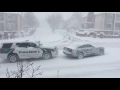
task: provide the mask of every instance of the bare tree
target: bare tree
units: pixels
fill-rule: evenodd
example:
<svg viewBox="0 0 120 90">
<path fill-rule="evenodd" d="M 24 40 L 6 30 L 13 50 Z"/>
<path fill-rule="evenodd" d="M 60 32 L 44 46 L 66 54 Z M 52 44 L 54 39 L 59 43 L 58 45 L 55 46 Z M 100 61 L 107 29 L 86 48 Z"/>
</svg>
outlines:
<svg viewBox="0 0 120 90">
<path fill-rule="evenodd" d="M 52 29 L 53 33 L 54 33 L 56 29 L 60 28 L 64 20 L 61 14 L 51 14 L 53 15 L 48 15 L 47 20 L 48 23 Z"/>
<path fill-rule="evenodd" d="M 36 76 L 38 76 L 38 75 L 42 75 L 43 72 L 41 72 L 39 71 L 41 66 L 37 66 L 36 68 L 33 67 L 33 63 L 27 62 L 27 64 L 24 64 L 23 61 L 21 61 L 17 63 L 17 68 L 18 70 L 17 71 L 9 71 L 8 68 L 6 69 L 7 73 L 6 76 L 7 78 L 24 78 L 24 76 L 30 77 L 29 78 L 35 78 Z M 27 72 L 30 71 L 30 73 Z M 30 74 L 31 73 L 31 74 Z"/>
<path fill-rule="evenodd" d="M 26 12 L 24 15 L 23 21 L 25 28 L 26 26 L 29 27 L 33 27 L 34 28 L 39 27 L 39 22 L 37 18 L 34 14 L 33 12 Z"/>
<path fill-rule="evenodd" d="M 94 12 L 89 12 L 87 16 L 87 22 L 89 22 L 89 24 L 87 24 L 87 27 L 90 28 L 94 28 L 95 17 Z"/>
</svg>

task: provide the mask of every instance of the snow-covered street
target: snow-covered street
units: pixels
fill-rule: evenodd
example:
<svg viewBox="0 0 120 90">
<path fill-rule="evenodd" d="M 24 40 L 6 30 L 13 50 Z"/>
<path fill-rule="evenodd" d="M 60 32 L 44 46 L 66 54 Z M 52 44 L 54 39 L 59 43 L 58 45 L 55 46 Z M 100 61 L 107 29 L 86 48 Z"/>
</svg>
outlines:
<svg viewBox="0 0 120 90">
<path fill-rule="evenodd" d="M 111 39 L 87 38 L 83 38 L 76 36 L 73 32 L 73 34 L 68 33 L 64 30 L 59 30 L 54 34 L 50 31 L 46 32 L 45 28 L 41 28 L 37 30 L 37 31 L 33 36 L 24 38 L 20 38 L 11 40 L 11 41 L 19 41 L 24 40 L 37 41 L 41 41 L 41 43 L 49 45 L 54 45 L 58 47 L 59 49 L 59 53 L 58 57 L 48 60 L 36 59 L 38 60 L 32 60 L 33 63 L 34 61 L 34 65 L 35 67 L 41 65 L 40 71 L 43 71 L 43 75 L 37 77 L 44 78 L 58 78 L 56 77 L 63 78 L 120 78 L 120 55 L 119 57 L 120 49 L 120 39 Z M 64 55 L 62 50 L 64 46 L 68 46 L 71 44 L 77 43 L 81 43 L 82 42 L 91 43 L 95 45 L 105 47 L 105 55 L 101 56 L 87 57 L 81 60 L 76 59 L 67 57 Z M 1 78 L 6 77 L 6 70 L 8 67 L 10 71 L 12 71 L 17 70 L 16 63 L 9 63 L 8 61 L 0 59 L 0 76 Z M 0 43 L 5 42 L 10 41 L 10 40 L 1 40 Z"/>
<path fill-rule="evenodd" d="M 43 75 L 42 75 L 38 77 L 45 78 L 56 78 L 58 74 L 58 70 L 59 72 L 59 78 L 91 78 L 119 78 L 120 76 L 120 60 L 119 58 L 120 48 L 115 49 L 113 48 L 107 48 L 106 50 L 106 54 L 103 56 L 101 56 L 87 57 L 81 60 L 78 60 L 74 58 L 70 58 L 65 56 L 62 52 L 63 51 L 60 51 L 59 56 L 50 60 L 41 60 L 43 59 L 36 60 L 32 60 L 33 63 L 34 61 L 34 67 L 41 65 L 40 71 L 43 71 Z M 8 63 L 8 61 L 2 60 L 1 59 L 0 77 L 6 77 L 6 71 L 7 67 L 12 71 L 17 70 L 17 63 Z"/>
</svg>

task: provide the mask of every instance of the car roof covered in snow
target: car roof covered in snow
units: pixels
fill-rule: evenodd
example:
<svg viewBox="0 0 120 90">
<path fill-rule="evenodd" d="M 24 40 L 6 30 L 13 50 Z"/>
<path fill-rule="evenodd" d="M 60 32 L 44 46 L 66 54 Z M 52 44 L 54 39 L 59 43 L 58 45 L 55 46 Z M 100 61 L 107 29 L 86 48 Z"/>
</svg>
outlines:
<svg viewBox="0 0 120 90">
<path fill-rule="evenodd" d="M 35 43 L 31 41 L 10 41 L 8 42 L 2 42 L 1 44 L 13 43 L 25 43 L 27 42 L 31 43 Z"/>
<path fill-rule="evenodd" d="M 90 43 L 75 43 L 66 47 L 68 48 L 75 49 L 79 47 L 79 46 L 86 45 L 93 45 Z"/>
</svg>

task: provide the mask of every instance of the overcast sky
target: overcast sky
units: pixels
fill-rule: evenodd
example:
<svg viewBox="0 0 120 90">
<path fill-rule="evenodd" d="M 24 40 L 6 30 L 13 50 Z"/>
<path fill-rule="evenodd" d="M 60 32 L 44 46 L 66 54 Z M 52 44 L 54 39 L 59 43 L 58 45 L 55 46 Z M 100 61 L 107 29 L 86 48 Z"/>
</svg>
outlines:
<svg viewBox="0 0 120 90">
<path fill-rule="evenodd" d="M 43 20 L 49 15 L 53 13 L 61 13 L 63 15 L 64 19 L 68 19 L 73 13 L 74 12 L 34 12 L 37 17 L 39 20 Z M 82 12 L 82 15 L 85 16 L 89 13 L 87 12 Z M 101 12 L 95 12 L 95 14 L 99 13 L 103 13 Z M 15 13 L 22 13 L 20 12 L 12 12 Z"/>
<path fill-rule="evenodd" d="M 35 14 L 39 19 L 40 21 L 40 19 L 44 19 L 49 15 L 53 13 L 61 13 L 63 15 L 64 19 L 68 19 L 73 13 L 74 12 L 34 12 Z M 86 12 L 82 14 L 86 15 L 88 13 Z"/>
<path fill-rule="evenodd" d="M 34 12 L 36 16 L 37 16 L 39 20 L 44 19 L 49 15 L 53 13 L 61 13 L 63 15 L 64 19 L 68 19 L 72 14 L 74 12 Z"/>
<path fill-rule="evenodd" d="M 39 20 L 43 20 L 44 19 L 49 15 L 53 13 L 61 13 L 63 15 L 64 19 L 68 19 L 73 13 L 74 12 L 34 12 L 36 16 L 37 16 Z M 87 12 L 82 12 L 82 15 L 85 16 L 89 13 Z M 101 12 L 95 12 L 95 14 L 99 13 L 103 13 Z"/>
<path fill-rule="evenodd" d="M 74 12 L 72 12 L 34 12 L 34 13 L 37 17 L 40 22 L 40 24 L 44 24 L 42 25 L 43 27 L 46 22 L 46 20 L 45 20 L 47 16 L 53 13 L 61 13 L 65 20 L 69 18 L 69 16 L 70 18 L 73 13 Z M 82 16 L 86 16 L 88 13 L 89 12 L 82 12 Z M 94 12 L 95 14 L 102 13 L 104 12 Z M 15 13 L 20 13 L 21 15 L 21 12 L 12 12 Z"/>
<path fill-rule="evenodd" d="M 67 19 L 74 13 L 72 12 L 34 12 L 36 16 L 40 19 L 44 19 L 45 18 L 49 15 L 53 13 L 61 13 L 65 19 Z M 82 15 L 85 16 L 89 13 L 87 12 L 82 12 Z M 95 14 L 102 13 L 104 12 L 94 12 Z M 14 13 L 22 13 L 20 12 L 11 12 Z"/>
</svg>

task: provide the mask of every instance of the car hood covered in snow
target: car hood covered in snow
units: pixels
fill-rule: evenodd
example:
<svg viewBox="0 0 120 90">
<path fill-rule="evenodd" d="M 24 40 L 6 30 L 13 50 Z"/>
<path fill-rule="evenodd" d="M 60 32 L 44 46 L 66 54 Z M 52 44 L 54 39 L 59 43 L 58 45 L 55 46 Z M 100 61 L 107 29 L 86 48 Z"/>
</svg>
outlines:
<svg viewBox="0 0 120 90">
<path fill-rule="evenodd" d="M 55 46 L 41 46 L 41 48 L 48 49 L 55 49 Z"/>
</svg>

